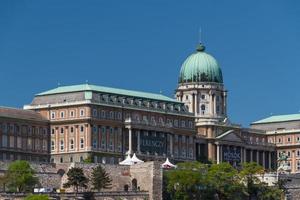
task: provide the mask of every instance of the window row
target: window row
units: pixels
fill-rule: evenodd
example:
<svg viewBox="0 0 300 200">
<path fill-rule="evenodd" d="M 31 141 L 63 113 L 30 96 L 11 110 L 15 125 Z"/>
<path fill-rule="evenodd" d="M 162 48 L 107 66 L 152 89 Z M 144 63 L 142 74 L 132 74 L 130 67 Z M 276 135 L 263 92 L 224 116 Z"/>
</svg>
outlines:
<svg viewBox="0 0 300 200">
<path fill-rule="evenodd" d="M 6 148 L 12 148 L 34 150 L 40 150 L 47 151 L 48 149 L 48 144 L 46 139 L 40 140 L 42 139 L 25 138 L 12 136 L 2 135 L 1 146 L 1 147 Z"/>
<path fill-rule="evenodd" d="M 47 135 L 48 131 L 48 129 L 44 127 L 39 127 L 24 125 L 19 125 L 7 123 L 2 123 L 1 125 L 0 123 L 0 127 L 3 133 L 14 133 L 19 134 L 17 133 L 30 134 L 40 134 Z"/>
<path fill-rule="evenodd" d="M 55 129 L 57 129 L 60 134 L 64 134 L 66 129 L 65 127 L 55 127 L 57 128 L 52 128 L 51 130 L 51 134 L 54 135 L 55 133 Z M 79 131 L 80 133 L 84 133 L 85 131 L 85 127 L 84 125 L 80 125 L 79 127 Z M 70 126 L 69 129 L 69 133 L 73 133 L 75 132 L 75 128 L 74 126 Z"/>
<path fill-rule="evenodd" d="M 51 119 L 58 119 L 71 118 L 75 118 L 76 116 L 76 110 L 70 110 L 69 112 L 67 111 L 51 111 Z M 79 109 L 79 117 L 84 117 L 85 115 L 85 109 L 81 108 L 83 109 Z M 67 113 L 69 114 L 67 117 Z M 56 115 L 59 114 L 58 116 Z"/>
<path fill-rule="evenodd" d="M 277 137 L 276 143 L 280 144 L 285 143 L 291 143 L 293 142 L 292 137 L 293 136 L 279 137 L 281 136 Z M 294 142 L 299 143 L 300 143 L 300 136 L 296 136 L 298 137 L 294 137 Z M 272 143 L 274 143 L 275 139 L 275 137 L 273 138 L 269 138 L 269 142 Z"/>
<path fill-rule="evenodd" d="M 75 140 L 76 139 L 73 138 L 69 139 L 69 150 L 75 150 Z M 63 139 L 62 138 L 59 142 L 59 149 L 60 151 L 64 151 L 65 149 L 65 140 Z M 80 138 L 79 147 L 80 149 L 84 149 L 85 147 L 84 138 Z M 51 151 L 55 151 L 56 147 L 56 145 L 55 140 L 51 140 Z"/>
</svg>

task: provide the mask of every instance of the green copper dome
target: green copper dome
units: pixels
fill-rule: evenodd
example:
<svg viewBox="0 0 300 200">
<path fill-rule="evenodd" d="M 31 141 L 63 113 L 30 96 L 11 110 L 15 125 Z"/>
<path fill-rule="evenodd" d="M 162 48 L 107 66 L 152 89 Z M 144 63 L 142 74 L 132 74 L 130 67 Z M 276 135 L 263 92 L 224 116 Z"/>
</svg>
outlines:
<svg viewBox="0 0 300 200">
<path fill-rule="evenodd" d="M 223 80 L 221 68 L 219 67 L 217 62 L 215 58 L 205 52 L 205 47 L 201 44 L 197 46 L 197 51 L 191 55 L 186 59 L 182 65 L 180 72 L 179 81 L 179 83 L 206 82 L 223 83 Z"/>
</svg>

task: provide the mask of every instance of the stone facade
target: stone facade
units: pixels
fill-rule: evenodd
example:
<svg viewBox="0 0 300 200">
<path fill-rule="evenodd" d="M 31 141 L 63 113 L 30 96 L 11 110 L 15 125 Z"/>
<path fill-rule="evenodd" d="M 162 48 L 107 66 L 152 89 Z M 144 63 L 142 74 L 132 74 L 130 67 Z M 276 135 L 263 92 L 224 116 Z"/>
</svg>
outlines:
<svg viewBox="0 0 300 200">
<path fill-rule="evenodd" d="M 300 120 L 294 120 L 292 121 L 281 121 L 269 123 L 253 123 L 251 126 L 254 128 L 264 130 L 268 138 L 268 142 L 276 145 L 277 149 L 277 158 L 283 152 L 287 157 L 287 170 L 293 173 L 300 173 Z"/>
<path fill-rule="evenodd" d="M 0 107 L 0 161 L 19 160 L 27 160 L 33 162 L 48 162 L 49 160 L 50 141 L 49 126 L 48 120 L 38 113 L 33 111 L 10 108 Z"/>
<path fill-rule="evenodd" d="M 100 191 L 108 194 L 99 194 L 99 199 L 103 199 L 106 195 L 109 200 L 109 195 L 119 196 L 120 198 L 120 193 L 131 193 L 133 199 L 140 199 L 141 197 L 152 200 L 158 200 L 162 199 L 162 170 L 160 162 L 147 162 L 143 163 L 130 166 L 112 165 L 106 164 L 102 165 L 109 174 L 112 180 L 112 187 L 109 189 L 104 189 Z M 93 163 L 89 164 L 79 163 L 75 163 L 67 164 L 69 163 L 57 164 L 50 163 L 46 164 L 37 164 L 31 163 L 31 167 L 35 170 L 40 182 L 40 186 L 39 187 L 56 189 L 63 188 L 63 184 L 67 181 L 67 173 L 70 168 L 74 167 L 78 167 L 82 168 L 84 172 L 86 177 L 90 178 L 92 170 L 99 164 Z M 0 172 L 4 173 L 7 168 L 9 163 L 0 162 Z M 79 191 L 83 193 L 91 190 L 91 185 L 89 184 L 87 189 L 83 189 Z M 74 192 L 72 187 L 65 190 L 67 193 Z M 130 194 L 126 194 L 125 196 L 127 198 L 126 196 L 130 196 Z M 4 191 L 4 188 L 1 188 L 1 191 Z"/>
<path fill-rule="evenodd" d="M 64 163 L 81 162 L 87 158 L 91 157 L 94 162 L 106 164 L 116 164 L 123 159 L 125 154 L 129 153 L 131 154 L 135 153 L 144 160 L 164 160 L 168 157 L 175 161 L 191 161 L 196 159 L 195 154 L 195 139 L 196 133 L 193 115 L 187 111 L 183 103 L 159 94 L 155 94 L 96 86 L 85 84 L 87 85 L 68 86 L 52 90 L 36 95 L 31 104 L 23 107 L 27 109 L 33 110 L 39 113 L 49 120 L 51 132 L 51 161 L 55 163 Z"/>
</svg>

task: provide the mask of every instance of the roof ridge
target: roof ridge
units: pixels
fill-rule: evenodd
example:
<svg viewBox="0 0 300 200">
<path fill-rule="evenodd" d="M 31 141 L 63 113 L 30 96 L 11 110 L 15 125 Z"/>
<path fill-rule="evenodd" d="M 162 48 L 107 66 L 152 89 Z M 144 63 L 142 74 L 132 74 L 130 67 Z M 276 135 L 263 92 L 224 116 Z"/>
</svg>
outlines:
<svg viewBox="0 0 300 200">
<path fill-rule="evenodd" d="M 158 100 L 163 101 L 167 101 L 177 103 L 182 103 L 166 95 L 159 93 L 149 92 L 137 90 L 120 88 L 116 87 L 104 86 L 91 84 L 85 83 L 87 84 L 80 84 L 64 86 L 60 86 L 53 89 L 48 90 L 35 95 L 37 96 L 41 96 L 55 94 L 63 93 L 67 93 L 79 91 L 93 91 L 104 92 L 113 94 L 117 94 L 119 93 L 126 96 L 133 96 L 148 99 Z"/>
</svg>

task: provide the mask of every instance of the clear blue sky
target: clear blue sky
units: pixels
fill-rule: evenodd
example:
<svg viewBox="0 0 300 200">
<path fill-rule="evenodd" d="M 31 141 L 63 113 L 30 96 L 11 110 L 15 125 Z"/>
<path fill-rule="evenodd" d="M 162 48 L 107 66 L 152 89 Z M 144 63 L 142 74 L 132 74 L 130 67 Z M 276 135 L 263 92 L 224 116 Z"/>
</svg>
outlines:
<svg viewBox="0 0 300 200">
<path fill-rule="evenodd" d="M 30 103 L 36 93 L 56 87 L 58 83 L 64 85 L 85 83 L 86 79 L 93 84 L 154 92 L 162 90 L 165 95 L 172 96 L 177 85 L 177 80 L 181 64 L 187 56 L 193 52 L 198 41 L 198 29 L 202 27 L 202 38 L 209 52 L 217 59 L 223 71 L 224 81 L 229 93 L 229 115 L 232 121 L 246 126 L 252 121 L 274 114 L 298 113 L 300 109 L 300 93 L 298 89 L 300 84 L 300 2 L 296 1 L 193 1 L 156 0 L 116 1 L 60 0 L 26 1 L 0 0 L 0 88 L 1 92 L 0 105 L 18 107 Z"/>
</svg>

